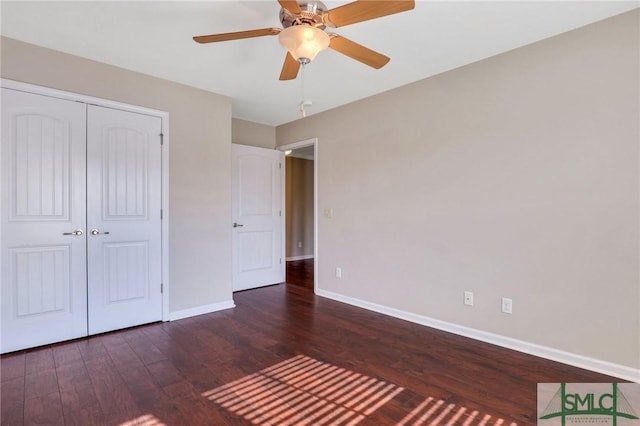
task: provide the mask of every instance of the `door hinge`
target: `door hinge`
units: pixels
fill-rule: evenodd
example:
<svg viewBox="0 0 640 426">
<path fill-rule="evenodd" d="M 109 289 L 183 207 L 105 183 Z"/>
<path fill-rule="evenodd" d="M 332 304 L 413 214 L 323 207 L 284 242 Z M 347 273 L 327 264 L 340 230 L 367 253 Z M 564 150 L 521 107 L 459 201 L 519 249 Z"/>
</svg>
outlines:
<svg viewBox="0 0 640 426">
<path fill-rule="evenodd" d="M 160 133 L 160 144 L 163 145 L 163 141 L 164 137 L 163 133 Z"/>
<path fill-rule="evenodd" d="M 279 168 L 282 169 L 282 163 L 279 163 Z"/>
<path fill-rule="evenodd" d="M 282 216 L 282 212 L 280 209 L 279 214 L 280 218 Z"/>
<path fill-rule="evenodd" d="M 282 264 L 282 258 L 280 258 L 280 264 Z"/>
<path fill-rule="evenodd" d="M 161 283 L 161 295 L 163 292 L 163 283 Z"/>
<path fill-rule="evenodd" d="M 163 217 L 163 209 L 160 209 L 160 218 L 162 221 Z"/>
</svg>

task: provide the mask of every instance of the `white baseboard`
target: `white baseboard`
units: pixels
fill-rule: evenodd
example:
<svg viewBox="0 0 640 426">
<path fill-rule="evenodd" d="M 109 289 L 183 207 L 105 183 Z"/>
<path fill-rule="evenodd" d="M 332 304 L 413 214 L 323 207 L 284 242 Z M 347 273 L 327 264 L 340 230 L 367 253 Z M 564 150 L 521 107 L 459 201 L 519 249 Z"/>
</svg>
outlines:
<svg viewBox="0 0 640 426">
<path fill-rule="evenodd" d="M 312 255 L 305 255 L 289 257 L 286 257 L 286 261 L 293 261 L 302 260 L 313 259 L 314 257 L 313 253 Z"/>
<path fill-rule="evenodd" d="M 316 289 L 317 295 L 408 321 L 448 332 L 532 355 L 630 381 L 640 383 L 640 369 L 638 369 L 576 354 L 488 332 L 400 310 L 320 289 Z"/>
<path fill-rule="evenodd" d="M 233 299 L 226 301 L 190 308 L 172 312 L 169 313 L 169 321 L 173 321 L 190 317 L 214 312 L 227 309 L 234 308 L 235 306 Z"/>
</svg>

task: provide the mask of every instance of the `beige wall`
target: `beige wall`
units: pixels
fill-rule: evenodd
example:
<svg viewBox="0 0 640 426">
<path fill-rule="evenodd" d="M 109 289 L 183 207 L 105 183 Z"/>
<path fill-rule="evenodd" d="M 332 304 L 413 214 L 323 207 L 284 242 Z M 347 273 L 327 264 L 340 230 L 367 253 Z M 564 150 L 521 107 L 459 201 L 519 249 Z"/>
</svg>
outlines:
<svg viewBox="0 0 640 426">
<path fill-rule="evenodd" d="M 314 255 L 314 205 L 314 165 L 312 160 L 290 157 L 286 157 L 286 258 L 303 256 L 308 257 Z"/>
<path fill-rule="evenodd" d="M 231 273 L 230 158 L 231 136 L 231 99 L 189 87 L 2 37 L 0 75 L 5 78 L 165 111 L 170 113 L 170 221 L 169 225 L 170 257 L 170 311 L 176 311 L 231 300 Z"/>
<path fill-rule="evenodd" d="M 333 207 L 332 220 L 319 215 L 319 288 L 336 293 L 441 320 L 630 367 L 640 369 L 639 198 L 639 12 L 635 11 L 370 98 L 276 128 L 279 146 L 318 136 L 319 211 Z M 500 313 L 501 296 L 513 298 L 513 315 Z M 475 307 L 463 307 L 463 290 L 475 291 Z M 342 266 L 342 279 L 335 278 L 335 266 Z"/>
<path fill-rule="evenodd" d="M 276 128 L 272 126 L 266 125 L 244 120 L 233 118 L 232 121 L 232 142 L 238 144 L 267 148 L 275 148 L 276 144 Z"/>
</svg>

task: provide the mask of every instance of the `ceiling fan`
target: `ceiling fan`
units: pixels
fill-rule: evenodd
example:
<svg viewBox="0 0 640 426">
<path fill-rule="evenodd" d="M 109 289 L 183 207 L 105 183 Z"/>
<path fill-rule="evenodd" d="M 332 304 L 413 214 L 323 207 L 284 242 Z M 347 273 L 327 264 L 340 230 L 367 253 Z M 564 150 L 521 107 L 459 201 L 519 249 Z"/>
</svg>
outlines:
<svg viewBox="0 0 640 426">
<path fill-rule="evenodd" d="M 192 38 L 199 43 L 209 43 L 273 35 L 279 35 L 279 41 L 288 50 L 280 76 L 280 80 L 290 80 L 296 78 L 301 65 L 305 65 L 313 60 L 319 51 L 330 48 L 374 68 L 379 69 L 388 63 L 390 58 L 339 35 L 325 31 L 326 27 L 336 28 L 393 14 L 410 10 L 416 6 L 414 0 L 360 0 L 328 10 L 322 2 L 311 0 L 278 0 L 281 7 L 280 18 L 283 28 L 268 28 L 236 32 L 197 36 Z"/>
</svg>

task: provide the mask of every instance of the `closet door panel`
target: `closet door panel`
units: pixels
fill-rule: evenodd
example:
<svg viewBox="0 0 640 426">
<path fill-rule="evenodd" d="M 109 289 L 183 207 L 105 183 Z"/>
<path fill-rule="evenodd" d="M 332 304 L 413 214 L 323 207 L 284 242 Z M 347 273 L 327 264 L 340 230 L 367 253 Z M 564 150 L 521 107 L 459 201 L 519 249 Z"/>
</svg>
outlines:
<svg viewBox="0 0 640 426">
<path fill-rule="evenodd" d="M 87 162 L 88 166 L 87 181 L 88 256 L 89 332 L 91 334 L 162 320 L 161 286 L 161 223 L 160 219 L 161 199 L 161 147 L 160 142 L 161 118 L 89 105 L 88 117 Z"/>
<path fill-rule="evenodd" d="M 83 104 L 2 88 L 2 128 L 1 153 L 2 205 L 0 211 L 2 223 L 2 275 L 2 325 L 1 352 L 7 352 L 87 335 L 86 278 L 86 201 L 85 168 L 86 106 Z"/>
</svg>

